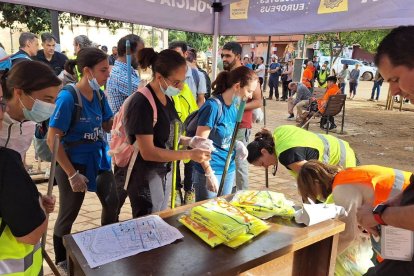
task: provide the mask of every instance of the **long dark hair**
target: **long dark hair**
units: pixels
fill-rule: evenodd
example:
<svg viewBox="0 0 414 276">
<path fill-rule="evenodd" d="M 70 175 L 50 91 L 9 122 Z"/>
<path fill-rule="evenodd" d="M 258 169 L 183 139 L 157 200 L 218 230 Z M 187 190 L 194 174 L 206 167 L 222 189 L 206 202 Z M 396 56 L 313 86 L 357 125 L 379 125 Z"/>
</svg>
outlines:
<svg viewBox="0 0 414 276">
<path fill-rule="evenodd" d="M 49 66 L 44 63 L 37 61 L 25 60 L 20 62 L 13 66 L 11 70 L 3 75 L 1 79 L 1 83 L 3 91 L 3 97 L 7 100 L 13 99 L 13 91 L 15 88 L 22 89 L 26 95 L 31 95 L 35 91 L 41 90 L 47 88 L 61 85 L 61 80 L 56 76 L 54 72 Z"/>
<path fill-rule="evenodd" d="M 157 72 L 166 78 L 170 76 L 172 72 L 181 67 L 187 65 L 185 60 L 177 51 L 167 49 L 162 51 L 159 53 L 155 52 L 153 48 L 144 48 L 138 51 L 138 62 L 141 68 L 144 69 L 151 68 L 154 75 L 156 71 Z"/>
<path fill-rule="evenodd" d="M 252 81 L 257 80 L 258 78 L 254 71 L 245 66 L 241 66 L 231 71 L 224 71 L 219 74 L 216 79 L 212 84 L 213 95 L 220 95 L 235 84 L 240 82 L 240 87 L 244 87 L 248 85 Z"/>
<path fill-rule="evenodd" d="M 256 133 L 254 141 L 253 141 L 247 145 L 248 153 L 247 162 L 252 163 L 258 160 L 262 155 L 261 151 L 262 149 L 266 149 L 270 154 L 274 154 L 275 152 L 275 145 L 272 134 L 269 130 L 263 128 L 260 132 Z"/>
<path fill-rule="evenodd" d="M 83 48 L 78 52 L 76 62 L 79 71 L 82 75 L 84 67 L 92 68 L 96 65 L 104 60 L 107 60 L 108 56 L 108 55 L 101 50 L 97 48 L 91 47 L 86 47 L 88 48 Z"/>
</svg>

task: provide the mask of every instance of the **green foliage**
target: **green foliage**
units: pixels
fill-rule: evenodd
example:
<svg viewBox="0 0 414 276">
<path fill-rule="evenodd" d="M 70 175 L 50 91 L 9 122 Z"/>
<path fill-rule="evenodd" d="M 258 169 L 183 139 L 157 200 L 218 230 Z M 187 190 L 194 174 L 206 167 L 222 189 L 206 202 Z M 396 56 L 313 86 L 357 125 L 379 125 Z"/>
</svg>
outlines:
<svg viewBox="0 0 414 276">
<path fill-rule="evenodd" d="M 2 20 L 0 20 L 0 27 L 4 28 L 6 27 L 10 28 L 14 30 L 22 31 L 20 24 L 25 24 L 30 31 L 36 34 L 43 32 L 51 30 L 51 16 L 49 10 L 20 5 L 11 4 L 0 2 L 0 9 L 2 12 Z"/>
<path fill-rule="evenodd" d="M 168 38 L 170 42 L 173 41 L 183 41 L 187 42 L 188 45 L 198 50 L 199 51 L 203 51 L 203 52 L 207 51 L 212 48 L 213 44 L 213 37 L 210 35 L 201 34 L 197 33 L 172 30 L 168 32 L 170 33 Z M 234 40 L 234 36 L 220 36 L 219 41 L 219 46 L 222 47 L 226 42 Z"/>
</svg>

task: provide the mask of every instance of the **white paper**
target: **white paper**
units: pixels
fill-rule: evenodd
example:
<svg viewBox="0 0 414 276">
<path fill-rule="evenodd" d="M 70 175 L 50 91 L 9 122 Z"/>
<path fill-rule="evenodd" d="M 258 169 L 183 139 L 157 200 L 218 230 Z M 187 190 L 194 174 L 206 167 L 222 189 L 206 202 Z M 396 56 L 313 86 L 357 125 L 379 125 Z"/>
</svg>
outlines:
<svg viewBox="0 0 414 276">
<path fill-rule="evenodd" d="M 130 256 L 169 244 L 184 237 L 176 228 L 169 225 L 157 215 L 151 215 L 144 217 L 105 226 L 95 229 L 85 231 L 73 235 L 74 239 L 91 268 L 92 268 Z"/>
<path fill-rule="evenodd" d="M 385 259 L 397 260 L 404 261 L 411 261 L 413 256 L 413 232 L 408 230 L 403 229 L 390 226 L 381 225 L 381 257 Z"/>
<path fill-rule="evenodd" d="M 303 223 L 308 226 L 316 224 L 326 220 L 330 219 L 346 214 L 344 208 L 340 206 L 336 206 L 335 204 L 303 204 L 303 209 L 296 212 L 295 217 L 295 221 L 298 223 Z"/>
</svg>

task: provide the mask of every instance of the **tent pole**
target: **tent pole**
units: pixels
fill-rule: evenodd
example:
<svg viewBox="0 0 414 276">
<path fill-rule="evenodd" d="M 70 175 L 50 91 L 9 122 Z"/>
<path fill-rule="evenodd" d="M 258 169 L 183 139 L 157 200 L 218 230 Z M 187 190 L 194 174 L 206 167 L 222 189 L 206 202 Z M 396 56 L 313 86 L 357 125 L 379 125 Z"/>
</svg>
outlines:
<svg viewBox="0 0 414 276">
<path fill-rule="evenodd" d="M 215 1 L 212 5 L 212 6 L 214 13 L 214 27 L 213 42 L 212 63 L 212 74 L 211 76 L 213 81 L 216 77 L 217 73 L 217 57 L 218 53 L 219 35 L 219 15 L 223 8 L 222 4 L 218 1 L 220 0 L 215 0 Z"/>
<path fill-rule="evenodd" d="M 302 54 L 302 58 L 305 59 L 306 59 L 306 35 L 304 35 L 303 41 Z"/>
<path fill-rule="evenodd" d="M 268 79 L 269 63 L 270 59 L 271 43 L 271 36 L 269 36 L 268 39 L 266 65 L 264 82 L 263 87 L 262 97 L 263 99 L 263 103 L 264 123 L 264 127 L 266 127 L 267 120 L 266 119 L 266 100 L 264 96 L 264 92 L 266 92 L 267 83 Z M 267 167 L 265 170 L 265 180 L 266 188 L 270 187 L 269 186 L 268 169 Z"/>
</svg>

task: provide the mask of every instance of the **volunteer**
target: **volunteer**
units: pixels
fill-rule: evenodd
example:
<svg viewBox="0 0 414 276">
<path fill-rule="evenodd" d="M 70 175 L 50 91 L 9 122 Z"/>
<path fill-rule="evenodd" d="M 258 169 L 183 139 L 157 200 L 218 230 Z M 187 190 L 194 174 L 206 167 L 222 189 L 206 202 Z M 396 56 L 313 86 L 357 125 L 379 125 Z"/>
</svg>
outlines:
<svg viewBox="0 0 414 276">
<path fill-rule="evenodd" d="M 339 218 L 346 223 L 344 232 L 340 233 L 338 248 L 338 255 L 336 271 L 341 276 L 340 271 L 355 275 L 363 275 L 372 264 L 369 260 L 371 256 L 370 244 L 368 236 L 362 233 L 358 226 L 356 213 L 358 208 L 365 204 L 369 204 L 373 208 L 406 188 L 410 182 L 411 173 L 391 168 L 373 165 L 369 165 L 343 169 L 338 166 L 328 165 L 316 160 L 311 160 L 304 164 L 298 175 L 298 189 L 304 201 L 310 199 L 315 202 L 316 200 L 329 202 L 345 208 L 347 215 Z"/>
<path fill-rule="evenodd" d="M 205 139 L 181 137 L 180 144 L 194 148 L 193 150 L 173 151 L 174 124 L 181 122 L 170 97 L 178 95 L 184 84 L 186 71 L 186 61 L 180 54 L 173 50 L 164 50 L 158 53 L 151 48 L 143 48 L 138 53 L 138 62 L 141 69 L 151 68 L 153 73 L 153 80 L 145 87 L 148 97 L 141 93 L 134 93 L 128 101 L 125 116 L 125 129 L 131 144 L 136 142 L 139 152 L 136 160 L 133 166 L 127 190 L 131 203 L 133 217 L 141 216 L 166 209 L 170 198 L 171 186 L 171 161 L 189 159 L 200 162 L 210 159 L 211 151 L 210 143 Z M 197 148 L 205 142 L 207 150 Z M 155 125 L 154 118 L 158 118 Z"/>
<path fill-rule="evenodd" d="M 233 132 L 236 122 L 238 104 L 241 99 L 245 101 L 251 98 L 258 84 L 258 78 L 254 71 L 244 66 L 242 66 L 229 71 L 224 71 L 219 74 L 212 85 L 213 90 L 212 94 L 214 97 L 207 100 L 199 112 L 198 125 L 196 135 L 213 140 L 214 152 L 213 150 L 211 161 L 207 161 L 196 164 L 193 170 L 193 182 L 196 194 L 196 201 L 200 201 L 209 198 L 216 197 L 228 154 Z M 245 159 L 247 156 L 247 150 L 242 141 L 236 141 L 235 148 L 236 154 L 232 156 L 231 162 L 228 169 L 223 189 L 223 195 L 231 193 L 235 176 L 235 158 Z"/>
<path fill-rule="evenodd" d="M 19 153 L 12 149 L 0 147 L 0 260 L 0 274 L 17 275 L 40 275 L 42 270 L 42 254 L 40 246 L 40 240 L 42 236 L 47 230 L 48 221 L 46 214 L 53 212 L 55 201 L 54 197 L 40 195 L 35 185 L 26 171 Z M 21 72 L 23 68 L 27 66 L 24 61 L 19 64 L 10 72 L 8 77 L 2 76 L 0 90 L 0 131 L 2 128 L 2 123 L 6 110 L 7 105 L 2 93 L 4 88 L 4 95 L 18 93 L 14 90 L 19 90 L 19 88 L 14 88 L 20 83 L 13 83 L 17 79 L 22 80 Z M 32 75 L 24 75 L 29 79 Z M 28 84 L 23 82 L 23 87 Z"/>
<path fill-rule="evenodd" d="M 265 129 L 255 134 L 255 140 L 247 146 L 249 154 L 247 160 L 252 165 L 266 167 L 273 166 L 273 173 L 275 176 L 278 164 L 278 161 L 288 169 L 292 175 L 296 178 L 303 164 L 310 160 L 319 160 L 327 164 L 336 165 L 340 165 L 343 167 L 353 167 L 357 165 L 357 159 L 353 150 L 346 141 L 342 140 L 330 135 L 318 134 L 305 130 L 295 126 L 285 125 L 276 128 L 273 134 L 269 131 Z"/>
<path fill-rule="evenodd" d="M 3 76 L 3 80 L 7 80 L 7 89 L 3 89 L 4 97 L 8 103 L 8 109 L 4 116 L 2 123 L 2 128 L 0 131 L 0 146 L 12 149 L 18 152 L 23 160 L 31 144 L 35 131 L 35 123 L 44 121 L 50 118 L 55 108 L 54 103 L 60 88 L 61 82 L 55 75 L 52 69 L 47 65 L 41 62 L 35 61 L 24 60 L 13 66 L 12 70 Z"/>
<path fill-rule="evenodd" d="M 66 252 L 62 239 L 64 235 L 70 234 L 72 227 L 82 205 L 86 191 L 96 192 L 102 206 L 101 225 L 117 222 L 117 214 L 118 202 L 113 174 L 111 170 L 111 161 L 106 152 L 107 143 L 103 138 L 104 132 L 111 131 L 113 114 L 108 104 L 106 97 L 99 87 L 103 85 L 109 76 L 109 67 L 107 55 L 97 48 L 82 48 L 77 55 L 77 66 L 81 75 L 81 79 L 75 86 L 79 93 L 74 95 L 67 89 L 61 90 L 56 101 L 56 109 L 50 120 L 47 140 L 51 149 L 56 133 L 60 136 L 62 142 L 60 146 L 57 158 L 58 164 L 56 168 L 56 179 L 59 189 L 59 211 L 54 230 L 54 246 L 56 263 L 65 268 Z M 75 116 L 79 109 L 80 100 L 82 105 L 79 117 Z M 75 97 L 80 99 L 75 106 Z"/>
</svg>

